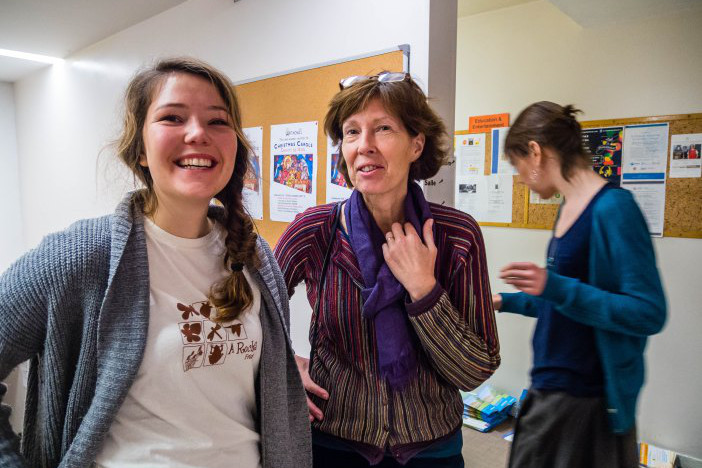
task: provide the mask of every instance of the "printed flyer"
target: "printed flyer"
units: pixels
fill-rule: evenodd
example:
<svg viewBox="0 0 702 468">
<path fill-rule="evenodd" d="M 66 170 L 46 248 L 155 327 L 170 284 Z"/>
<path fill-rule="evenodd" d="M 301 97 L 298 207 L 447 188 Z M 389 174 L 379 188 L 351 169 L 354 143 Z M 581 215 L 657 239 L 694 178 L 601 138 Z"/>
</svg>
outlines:
<svg viewBox="0 0 702 468">
<path fill-rule="evenodd" d="M 271 129 L 270 194 L 270 217 L 272 221 L 292 222 L 294 217 L 306 209 L 316 205 L 317 143 L 318 121 L 272 125 Z"/>
<path fill-rule="evenodd" d="M 250 215 L 253 219 L 262 220 L 263 216 L 262 179 L 261 177 L 262 161 L 263 127 L 251 127 L 242 129 L 245 135 L 252 147 L 253 153 L 249 155 L 250 165 L 244 178 L 243 198 L 244 204 Z"/>
</svg>

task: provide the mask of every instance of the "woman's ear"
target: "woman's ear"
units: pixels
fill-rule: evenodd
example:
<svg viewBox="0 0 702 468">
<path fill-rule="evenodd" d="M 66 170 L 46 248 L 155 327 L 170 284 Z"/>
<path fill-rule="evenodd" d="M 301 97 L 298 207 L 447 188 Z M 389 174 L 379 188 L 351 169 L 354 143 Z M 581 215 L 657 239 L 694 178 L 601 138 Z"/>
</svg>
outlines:
<svg viewBox="0 0 702 468">
<path fill-rule="evenodd" d="M 139 158 L 139 164 L 143 167 L 148 167 L 148 163 L 147 160 L 146 155 L 142 153 Z"/>
<path fill-rule="evenodd" d="M 426 139 L 424 133 L 420 133 L 416 136 L 412 138 L 412 162 L 416 161 L 421 155 L 423 151 Z"/>
<path fill-rule="evenodd" d="M 544 157 L 544 155 L 541 146 L 537 142 L 533 141 L 529 141 L 528 146 L 530 151 L 528 156 L 532 161 L 534 163 L 538 166 L 540 166 Z"/>
</svg>

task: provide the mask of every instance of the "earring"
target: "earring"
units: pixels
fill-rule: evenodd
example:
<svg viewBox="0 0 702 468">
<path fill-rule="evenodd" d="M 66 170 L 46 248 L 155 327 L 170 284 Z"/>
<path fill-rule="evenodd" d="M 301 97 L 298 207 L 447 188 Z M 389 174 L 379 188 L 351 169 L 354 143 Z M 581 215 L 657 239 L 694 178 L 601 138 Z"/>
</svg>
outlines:
<svg viewBox="0 0 702 468">
<path fill-rule="evenodd" d="M 532 169 L 531 173 L 530 174 L 530 179 L 532 182 L 536 182 L 537 181 L 539 177 L 539 173 L 536 169 Z"/>
</svg>

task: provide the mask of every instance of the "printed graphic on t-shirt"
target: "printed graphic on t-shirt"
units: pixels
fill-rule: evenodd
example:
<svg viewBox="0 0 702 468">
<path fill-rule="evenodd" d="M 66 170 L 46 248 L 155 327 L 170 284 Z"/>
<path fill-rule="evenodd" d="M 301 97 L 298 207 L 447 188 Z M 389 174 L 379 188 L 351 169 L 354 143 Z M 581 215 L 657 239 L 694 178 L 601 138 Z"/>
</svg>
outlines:
<svg viewBox="0 0 702 468">
<path fill-rule="evenodd" d="M 184 372 L 199 368 L 222 365 L 228 357 L 234 358 L 236 356 L 245 360 L 253 359 L 259 343 L 255 340 L 249 340 L 243 323 L 237 319 L 226 325 L 209 320 L 216 309 L 206 301 L 199 301 L 189 304 L 177 303 L 177 309 L 181 312 L 179 325 L 183 348 L 182 360 Z"/>
</svg>

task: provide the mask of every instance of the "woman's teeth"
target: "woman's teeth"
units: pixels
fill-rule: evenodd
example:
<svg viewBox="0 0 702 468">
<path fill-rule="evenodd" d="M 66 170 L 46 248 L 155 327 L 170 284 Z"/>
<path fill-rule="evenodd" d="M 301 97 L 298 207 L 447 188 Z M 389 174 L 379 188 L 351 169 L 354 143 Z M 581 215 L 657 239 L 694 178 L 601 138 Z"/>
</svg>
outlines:
<svg viewBox="0 0 702 468">
<path fill-rule="evenodd" d="M 365 166 L 360 169 L 361 172 L 370 172 L 378 168 L 378 166 Z"/>
<path fill-rule="evenodd" d="M 212 160 L 204 158 L 186 158 L 177 162 L 180 167 L 212 167 Z"/>
</svg>

